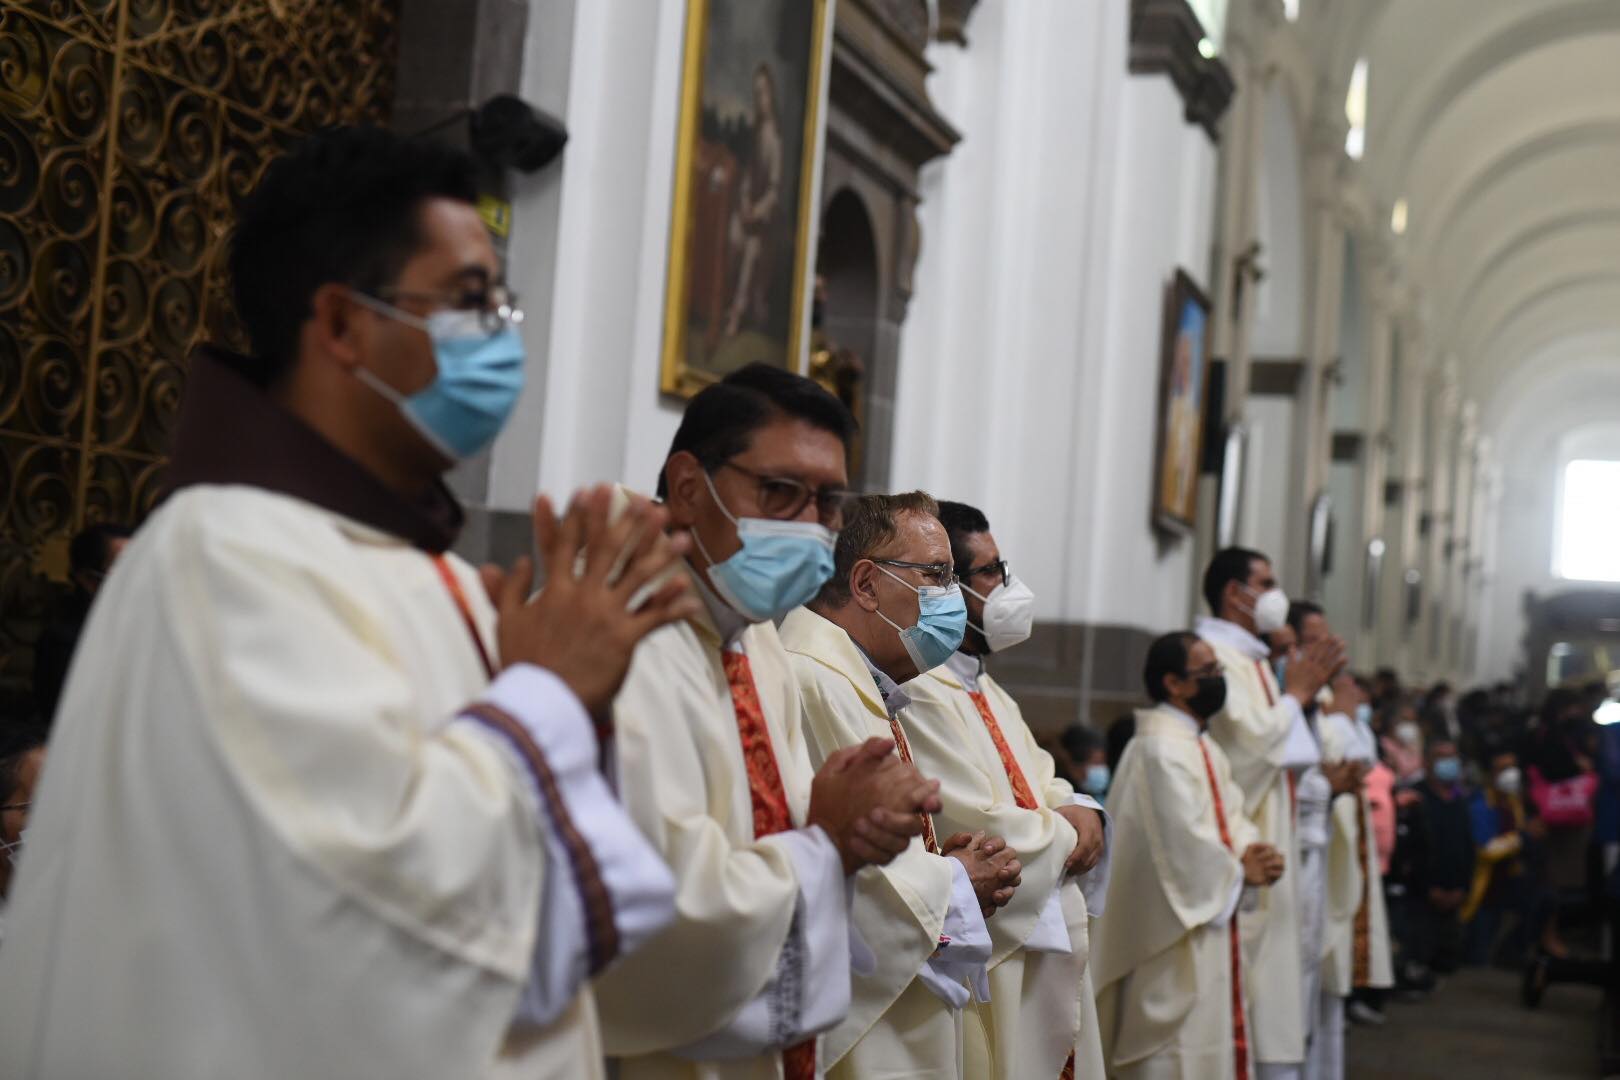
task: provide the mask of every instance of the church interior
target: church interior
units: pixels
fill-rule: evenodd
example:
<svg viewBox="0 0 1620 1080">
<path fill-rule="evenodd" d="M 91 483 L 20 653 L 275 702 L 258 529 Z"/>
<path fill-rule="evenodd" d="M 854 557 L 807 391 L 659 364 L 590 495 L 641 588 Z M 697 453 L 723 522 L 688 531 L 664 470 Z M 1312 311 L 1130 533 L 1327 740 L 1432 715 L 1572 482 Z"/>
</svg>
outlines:
<svg viewBox="0 0 1620 1080">
<path fill-rule="evenodd" d="M 807 375 L 844 403 L 860 425 L 848 458 L 851 488 L 872 493 L 921 491 L 983 509 L 1006 561 L 1035 592 L 1033 634 L 995 669 L 1036 735 L 1056 745 L 1074 727 L 1102 735 L 1146 701 L 1140 672 L 1152 642 L 1209 612 L 1201 583 L 1215 553 L 1238 546 L 1268 554 L 1282 590 L 1327 612 L 1356 672 L 1403 687 L 1454 725 L 1535 712 L 1559 694 L 1585 701 L 1602 793 L 1590 858 L 1591 894 L 1615 904 L 1620 884 L 1620 507 L 1620 6 L 1610 0 L 125 0 L 0 0 L 0 696 L 21 716 L 57 596 L 82 578 L 74 536 L 95 525 L 137 530 L 161 503 L 194 346 L 244 341 L 225 279 L 234 213 L 272 160 L 307 134 L 335 124 L 374 124 L 471 150 L 485 183 L 478 207 L 524 312 L 525 388 L 498 440 L 448 474 L 467 519 L 454 550 L 474 564 L 530 555 L 532 500 L 606 482 L 651 496 L 692 396 L 754 360 Z M 1620 998 L 1611 928 L 1570 929 L 1569 951 L 1598 959 L 1464 970 L 1347 1032 L 1347 1076 L 1581 1076 L 1620 1074 Z"/>
</svg>

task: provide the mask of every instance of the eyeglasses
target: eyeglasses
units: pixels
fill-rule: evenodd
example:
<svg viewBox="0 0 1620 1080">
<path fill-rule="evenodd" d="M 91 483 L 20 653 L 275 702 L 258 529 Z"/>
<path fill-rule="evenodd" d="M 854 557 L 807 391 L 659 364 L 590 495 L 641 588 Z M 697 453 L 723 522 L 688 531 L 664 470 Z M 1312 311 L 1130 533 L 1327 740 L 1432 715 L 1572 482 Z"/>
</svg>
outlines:
<svg viewBox="0 0 1620 1080">
<path fill-rule="evenodd" d="M 1224 667 L 1218 661 L 1195 670 L 1188 671 L 1184 677 L 1195 680 L 1220 676 L 1224 674 Z"/>
<path fill-rule="evenodd" d="M 823 526 L 835 531 L 842 527 L 846 510 L 857 497 L 856 493 L 847 489 L 830 487 L 814 488 L 794 478 L 765 475 L 727 460 L 717 467 L 731 469 L 753 480 L 756 485 L 756 501 L 762 516 L 776 520 L 789 520 L 797 517 L 813 498 L 818 519 Z"/>
<path fill-rule="evenodd" d="M 0 812 L 15 811 L 28 811 L 31 807 L 31 802 L 25 802 L 16 804 L 0 805 Z"/>
<path fill-rule="evenodd" d="M 873 562 L 889 566 L 917 571 L 927 585 L 944 588 L 948 588 L 959 581 L 951 563 L 924 564 L 885 558 L 873 558 Z"/>
<path fill-rule="evenodd" d="M 1010 574 L 1008 563 L 1002 558 L 976 567 L 971 567 L 960 572 L 959 577 L 962 581 L 967 581 L 979 576 L 993 573 L 998 581 L 1002 584 L 1009 582 Z"/>
<path fill-rule="evenodd" d="M 385 301 L 402 300 L 433 304 L 444 309 L 479 313 L 481 328 L 493 336 L 512 326 L 523 323 L 524 313 L 518 305 L 517 295 L 504 284 L 471 286 L 461 290 L 436 293 L 384 288 L 376 291 L 376 297 Z"/>
</svg>

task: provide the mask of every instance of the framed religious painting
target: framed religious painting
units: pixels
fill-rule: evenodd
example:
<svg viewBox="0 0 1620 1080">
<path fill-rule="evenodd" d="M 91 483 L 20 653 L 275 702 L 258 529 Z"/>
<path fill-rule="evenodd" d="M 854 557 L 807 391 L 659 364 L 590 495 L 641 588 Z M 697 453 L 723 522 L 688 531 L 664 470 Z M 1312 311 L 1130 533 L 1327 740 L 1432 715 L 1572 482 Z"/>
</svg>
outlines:
<svg viewBox="0 0 1620 1080">
<path fill-rule="evenodd" d="M 1209 329 L 1211 305 L 1207 297 L 1187 273 L 1179 269 L 1167 289 L 1165 325 L 1161 345 L 1161 371 L 1153 509 L 1153 524 L 1168 531 L 1189 532 L 1196 524 L 1200 462 L 1203 440 L 1204 408 L 1209 372 Z"/>
<path fill-rule="evenodd" d="M 828 0 L 687 0 L 684 63 L 675 171 L 660 385 L 664 393 L 687 397 L 739 367 L 757 360 L 796 369 L 802 348 L 812 247 L 813 187 L 829 8 Z"/>
</svg>

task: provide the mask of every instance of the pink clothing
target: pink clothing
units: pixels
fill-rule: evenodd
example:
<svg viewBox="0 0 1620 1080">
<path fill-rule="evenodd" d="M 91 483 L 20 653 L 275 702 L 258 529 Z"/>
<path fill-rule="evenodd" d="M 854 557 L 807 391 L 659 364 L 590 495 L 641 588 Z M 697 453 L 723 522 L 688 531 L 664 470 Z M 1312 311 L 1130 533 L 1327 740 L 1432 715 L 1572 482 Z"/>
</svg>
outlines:
<svg viewBox="0 0 1620 1080">
<path fill-rule="evenodd" d="M 1396 778 L 1394 772 L 1386 765 L 1381 762 L 1375 764 L 1366 776 L 1365 787 L 1376 848 L 1381 872 L 1387 876 L 1396 840 L 1396 810 L 1393 793 Z"/>
</svg>

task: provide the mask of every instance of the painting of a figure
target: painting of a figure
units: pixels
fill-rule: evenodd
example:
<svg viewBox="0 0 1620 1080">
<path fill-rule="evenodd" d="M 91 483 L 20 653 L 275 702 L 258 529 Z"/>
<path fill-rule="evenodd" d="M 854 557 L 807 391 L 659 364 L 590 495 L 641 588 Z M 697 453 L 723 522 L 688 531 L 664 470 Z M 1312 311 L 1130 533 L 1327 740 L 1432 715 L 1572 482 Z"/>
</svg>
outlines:
<svg viewBox="0 0 1620 1080">
<path fill-rule="evenodd" d="M 1204 395 L 1208 365 L 1207 331 L 1210 306 L 1204 295 L 1185 273 L 1179 271 L 1170 289 L 1169 316 L 1167 320 L 1160 422 L 1160 436 L 1154 517 L 1158 525 L 1174 528 L 1191 528 L 1196 521 L 1197 488 L 1203 432 Z"/>
<path fill-rule="evenodd" d="M 811 188 L 826 11 L 825 0 L 689 0 L 681 125 L 676 168 L 661 389 L 686 396 L 743 365 L 757 360 L 790 367 L 798 358 L 803 312 Z"/>
</svg>

